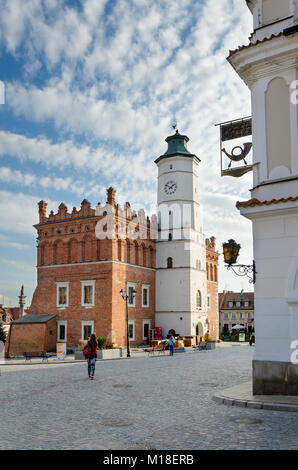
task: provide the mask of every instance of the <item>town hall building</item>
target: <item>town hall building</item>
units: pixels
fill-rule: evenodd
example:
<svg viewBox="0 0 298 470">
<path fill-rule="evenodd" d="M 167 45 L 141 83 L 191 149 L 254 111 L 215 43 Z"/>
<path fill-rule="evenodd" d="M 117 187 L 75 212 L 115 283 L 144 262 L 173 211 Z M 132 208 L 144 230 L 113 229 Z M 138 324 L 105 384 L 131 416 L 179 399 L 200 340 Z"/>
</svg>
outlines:
<svg viewBox="0 0 298 470">
<path fill-rule="evenodd" d="M 52 322 L 51 327 L 44 329 L 51 338 L 48 348 L 55 349 L 56 342 L 65 342 L 68 348 L 76 347 L 93 333 L 106 337 L 108 343 L 121 346 L 126 346 L 126 303 L 119 292 L 123 289 L 128 297 L 128 331 L 131 345 L 147 344 L 155 327 L 161 327 L 164 338 L 171 329 L 181 336 L 203 336 L 208 332 L 210 338 L 218 339 L 218 255 L 214 236 L 206 240 L 202 231 L 198 193 L 198 176 L 199 158 L 187 150 L 188 137 L 177 132 L 167 138 L 168 150 L 155 161 L 158 168 L 158 216 L 147 217 L 143 210 L 134 212 L 128 201 L 123 208 L 116 201 L 116 190 L 110 187 L 107 191 L 106 203 L 93 208 L 87 200 L 83 200 L 79 209 L 74 207 L 70 213 L 64 203 L 60 203 L 57 214 L 52 211 L 47 215 L 47 202 L 39 201 L 39 222 L 34 226 L 37 231 L 37 285 L 27 317 L 19 320 L 18 328 L 27 323 L 41 322 L 41 318 Z M 25 345 L 14 342 L 14 330 L 16 335 L 17 322 L 12 328 L 9 346 L 11 353 L 22 353 Z"/>
</svg>

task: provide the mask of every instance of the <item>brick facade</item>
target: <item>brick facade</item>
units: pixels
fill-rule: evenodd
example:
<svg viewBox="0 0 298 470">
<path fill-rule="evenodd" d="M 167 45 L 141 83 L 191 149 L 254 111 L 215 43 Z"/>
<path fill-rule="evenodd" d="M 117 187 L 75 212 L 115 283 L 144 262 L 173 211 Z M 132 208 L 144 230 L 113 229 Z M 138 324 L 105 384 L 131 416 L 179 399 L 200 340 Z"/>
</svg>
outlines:
<svg viewBox="0 0 298 470">
<path fill-rule="evenodd" d="M 38 233 L 37 264 L 37 285 L 28 314 L 55 315 L 55 328 L 38 325 L 25 325 L 26 345 L 19 332 L 21 325 L 14 325 L 13 343 L 10 347 L 13 354 L 18 348 L 14 341 L 20 341 L 20 348 L 31 350 L 38 348 L 44 349 L 49 340 L 51 349 L 56 342 L 66 342 L 68 347 L 74 348 L 92 332 L 106 337 L 108 342 L 120 346 L 126 346 L 126 304 L 120 293 L 121 288 L 129 294 L 128 288 L 134 288 L 136 292 L 135 299 L 128 308 L 128 313 L 132 346 L 148 343 L 149 331 L 159 324 L 155 324 L 155 301 L 156 217 L 148 218 L 143 211 L 133 212 L 128 201 L 123 209 L 115 202 L 115 190 L 111 187 L 107 191 L 107 200 L 104 206 L 99 203 L 95 210 L 86 199 L 82 201 L 80 209 L 73 208 L 70 213 L 62 202 L 56 214 L 52 211 L 47 217 L 47 204 L 44 200 L 39 202 L 39 223 L 34 226 Z M 218 257 L 215 247 L 215 238 L 206 239 L 206 260 L 208 303 L 209 336 L 213 339 L 218 339 L 218 281 L 217 277 Z M 40 334 L 42 338 L 35 338 Z"/>
<path fill-rule="evenodd" d="M 5 345 L 6 351 L 11 355 L 18 355 L 22 356 L 24 352 L 33 351 L 56 351 L 57 325 L 56 318 L 52 316 L 49 320 L 36 323 L 35 321 L 29 322 L 23 321 L 20 319 L 10 325 L 10 330 L 8 339 Z"/>
<path fill-rule="evenodd" d="M 218 263 L 219 253 L 216 252 L 216 241 L 215 237 L 211 237 L 210 239 L 206 239 L 206 265 L 207 287 L 207 293 L 209 297 L 208 315 L 209 327 L 209 335 L 211 339 L 218 340 L 219 338 L 219 324 L 218 301 Z"/>
<path fill-rule="evenodd" d="M 30 313 L 47 314 L 55 314 L 57 322 L 66 325 L 67 346 L 77 347 L 84 335 L 83 326 L 92 325 L 92 330 L 98 335 L 105 336 L 111 344 L 126 345 L 126 304 L 120 294 L 121 289 L 127 290 L 127 283 L 134 283 L 136 291 L 135 307 L 129 307 L 129 320 L 134 322 L 134 337 L 131 344 L 140 344 L 148 342 L 143 338 L 143 321 L 150 320 L 150 328 L 154 328 L 155 300 L 155 239 L 151 238 L 155 220 L 150 221 L 141 210 L 137 215 L 127 202 L 123 210 L 115 201 L 115 190 L 109 188 L 107 192 L 107 204 L 102 208 L 100 202 L 94 210 L 87 200 L 82 201 L 80 211 L 75 208 L 69 214 L 66 206 L 61 202 L 57 214 L 51 212 L 47 218 L 46 211 L 47 204 L 43 200 L 39 204 L 39 224 L 35 225 L 38 235 L 37 272 L 37 285 L 30 308 Z M 97 229 L 101 226 L 103 232 L 110 229 L 108 215 L 112 212 L 113 233 L 111 238 L 98 239 Z M 93 298 L 88 304 L 84 305 L 84 287 L 90 284 Z M 142 285 L 147 287 L 149 306 L 142 307 Z M 63 295 L 67 295 L 67 301 L 63 298 L 63 305 L 59 305 L 59 287 L 64 288 Z M 144 238 L 136 238 L 139 234 Z M 134 234 L 128 237 L 129 232 Z"/>
</svg>

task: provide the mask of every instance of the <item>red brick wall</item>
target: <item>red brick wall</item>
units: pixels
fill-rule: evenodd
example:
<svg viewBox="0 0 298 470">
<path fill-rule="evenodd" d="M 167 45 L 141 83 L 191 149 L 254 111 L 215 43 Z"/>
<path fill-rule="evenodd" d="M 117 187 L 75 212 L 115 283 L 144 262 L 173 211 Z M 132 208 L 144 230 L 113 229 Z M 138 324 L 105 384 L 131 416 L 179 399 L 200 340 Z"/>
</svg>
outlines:
<svg viewBox="0 0 298 470">
<path fill-rule="evenodd" d="M 219 255 L 216 251 L 215 237 L 211 237 L 211 239 L 206 239 L 206 261 L 207 283 L 207 292 L 210 297 L 210 306 L 208 309 L 209 333 L 210 338 L 215 340 L 219 339 L 219 319 L 218 296 L 218 259 Z"/>
<path fill-rule="evenodd" d="M 15 324 L 11 325 L 11 329 L 9 345 L 6 341 L 6 350 L 9 346 L 9 353 L 13 355 L 23 355 L 24 352 L 33 351 L 40 351 L 44 350 L 49 351 L 55 351 L 56 347 L 56 321 L 55 318 L 46 323 L 22 324 Z"/>
<path fill-rule="evenodd" d="M 123 238 L 123 231 L 128 224 L 134 224 L 135 216 L 128 203 L 123 210 L 115 202 L 115 192 L 109 189 L 108 199 L 115 207 L 115 234 L 114 239 L 97 240 L 95 232 L 96 224 L 103 219 L 97 215 L 86 199 L 82 202 L 80 211 L 75 209 L 69 214 L 65 205 L 60 203 L 58 213 L 46 216 L 46 203 L 40 202 L 40 223 L 35 226 L 38 233 L 38 282 L 30 308 L 30 313 L 47 314 L 57 314 L 57 320 L 67 320 L 67 346 L 77 346 L 81 338 L 81 321 L 93 320 L 95 333 L 107 337 L 109 341 L 121 345 L 126 345 L 126 305 L 120 294 L 121 289 L 126 290 L 127 282 L 136 282 L 136 308 L 129 308 L 129 318 L 135 319 L 135 340 L 132 344 L 143 343 L 142 319 L 151 319 L 151 327 L 154 327 L 155 297 L 155 270 L 143 267 L 155 268 L 155 241 L 149 238 L 150 220 L 142 216 L 135 225 L 137 231 L 141 227 L 148 239 L 131 240 Z M 95 305 L 88 308 L 81 305 L 81 284 L 82 280 L 95 280 Z M 69 282 L 69 306 L 63 309 L 57 307 L 57 282 Z M 142 284 L 150 284 L 150 308 L 142 308 Z"/>
</svg>

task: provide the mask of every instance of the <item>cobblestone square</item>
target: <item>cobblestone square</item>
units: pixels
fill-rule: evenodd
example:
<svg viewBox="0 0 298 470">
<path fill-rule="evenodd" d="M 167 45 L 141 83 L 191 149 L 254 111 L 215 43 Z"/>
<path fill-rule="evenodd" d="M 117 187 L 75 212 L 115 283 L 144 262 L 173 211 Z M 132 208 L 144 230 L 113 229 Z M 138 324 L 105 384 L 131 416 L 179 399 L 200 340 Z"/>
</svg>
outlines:
<svg viewBox="0 0 298 470">
<path fill-rule="evenodd" d="M 216 392 L 250 380 L 253 349 L 248 346 L 219 347 L 214 351 L 188 352 L 171 356 L 144 357 L 96 362 L 95 381 L 88 380 L 86 364 L 81 362 L 65 364 L 29 364 L 0 366 L 1 430 L 0 449 L 46 449 L 143 450 L 248 449 L 298 449 L 298 413 L 242 408 L 217 404 L 211 399 Z"/>
</svg>

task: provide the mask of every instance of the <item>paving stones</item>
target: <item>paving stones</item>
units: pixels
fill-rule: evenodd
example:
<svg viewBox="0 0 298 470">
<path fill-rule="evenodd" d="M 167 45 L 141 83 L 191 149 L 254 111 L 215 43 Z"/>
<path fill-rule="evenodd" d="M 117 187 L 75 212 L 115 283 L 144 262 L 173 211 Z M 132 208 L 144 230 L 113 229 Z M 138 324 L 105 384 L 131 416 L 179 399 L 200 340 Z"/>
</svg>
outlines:
<svg viewBox="0 0 298 470">
<path fill-rule="evenodd" d="M 198 449 L 298 449 L 297 424 L 297 413 L 285 413 L 278 411 L 224 406 L 211 399 L 217 391 L 251 380 L 253 350 L 241 347 L 237 348 L 220 348 L 205 354 L 179 354 L 173 357 L 161 356 L 154 359 L 143 357 L 134 359 L 97 362 L 94 382 L 88 379 L 86 363 L 20 365 L 3 367 L 0 380 L 1 420 L 0 439 L 0 449 L 84 449 L 88 450 L 133 449 L 173 450 Z M 92 432 L 85 433 L 91 426 Z"/>
</svg>

